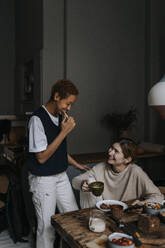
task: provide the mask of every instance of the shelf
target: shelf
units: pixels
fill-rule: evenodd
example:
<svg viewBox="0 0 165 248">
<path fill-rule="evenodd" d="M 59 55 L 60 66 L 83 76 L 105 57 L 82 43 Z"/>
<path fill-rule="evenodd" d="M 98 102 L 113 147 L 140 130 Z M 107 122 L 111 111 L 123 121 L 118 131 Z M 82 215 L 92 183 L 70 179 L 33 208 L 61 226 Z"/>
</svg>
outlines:
<svg viewBox="0 0 165 248">
<path fill-rule="evenodd" d="M 85 164 L 92 163 L 97 163 L 106 161 L 107 157 L 107 153 L 103 152 L 98 152 L 96 153 L 91 153 L 77 154 L 73 154 L 71 155 L 77 162 Z M 155 153 L 151 152 L 153 153 L 146 152 L 148 153 L 139 154 L 135 157 L 138 159 L 143 159 L 152 158 L 161 157 L 165 156 L 165 153 Z"/>
</svg>

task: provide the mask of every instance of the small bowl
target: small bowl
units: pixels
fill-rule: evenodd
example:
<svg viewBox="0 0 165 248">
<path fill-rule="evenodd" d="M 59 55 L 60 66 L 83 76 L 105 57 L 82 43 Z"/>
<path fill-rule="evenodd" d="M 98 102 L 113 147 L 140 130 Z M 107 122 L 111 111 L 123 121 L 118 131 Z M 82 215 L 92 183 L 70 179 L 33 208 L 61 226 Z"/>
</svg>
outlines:
<svg viewBox="0 0 165 248">
<path fill-rule="evenodd" d="M 164 208 L 160 210 L 159 215 L 161 221 L 165 223 L 165 208 Z"/>
<path fill-rule="evenodd" d="M 93 194 L 93 195 L 98 196 L 99 196 L 103 193 L 104 189 L 104 183 L 100 181 L 97 181 L 93 182 L 88 185 L 89 189 Z"/>
<path fill-rule="evenodd" d="M 133 240 L 133 237 L 123 233 L 113 232 L 115 233 L 110 234 L 108 237 L 108 247 L 111 248 L 125 248 L 123 247 L 128 248 L 134 248 L 135 246 L 135 244 L 133 243 L 130 245 L 120 245 L 113 242 L 111 241 L 114 239 L 119 239 L 124 237 L 130 240 Z"/>
<path fill-rule="evenodd" d="M 154 215 L 158 215 L 159 213 L 165 206 L 162 204 L 154 202 L 148 202 L 144 204 L 144 211 L 149 214 Z M 153 208 L 157 206 L 161 208 Z"/>
</svg>

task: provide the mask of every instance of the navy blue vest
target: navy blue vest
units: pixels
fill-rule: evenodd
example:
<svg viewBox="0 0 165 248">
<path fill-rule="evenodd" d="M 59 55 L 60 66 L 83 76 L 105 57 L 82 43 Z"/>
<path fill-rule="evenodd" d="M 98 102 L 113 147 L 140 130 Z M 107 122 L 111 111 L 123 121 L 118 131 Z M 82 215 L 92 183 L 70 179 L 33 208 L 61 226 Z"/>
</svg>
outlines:
<svg viewBox="0 0 165 248">
<path fill-rule="evenodd" d="M 67 169 L 68 165 L 66 139 L 63 140 L 63 141 L 52 156 L 44 163 L 40 164 L 36 158 L 36 157 L 35 153 L 30 153 L 29 151 L 27 158 L 27 162 L 30 172 L 35 175 L 40 176 L 44 176 L 55 175 L 59 173 L 63 172 Z M 34 112 L 32 116 L 34 116 L 34 115 L 39 117 L 43 125 L 47 139 L 48 143 L 48 145 L 57 137 L 61 130 L 61 117 L 60 115 L 59 122 L 59 126 L 56 126 L 52 121 L 50 117 L 46 111 L 43 107 L 41 107 L 36 111 Z"/>
</svg>

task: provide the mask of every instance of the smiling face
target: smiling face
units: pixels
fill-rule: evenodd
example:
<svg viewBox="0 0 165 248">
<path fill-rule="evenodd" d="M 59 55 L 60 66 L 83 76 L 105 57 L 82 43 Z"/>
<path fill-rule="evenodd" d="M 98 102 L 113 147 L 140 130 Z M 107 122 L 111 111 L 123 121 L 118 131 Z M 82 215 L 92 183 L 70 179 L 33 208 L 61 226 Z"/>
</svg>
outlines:
<svg viewBox="0 0 165 248">
<path fill-rule="evenodd" d="M 119 143 L 115 143 L 109 148 L 108 153 L 109 157 L 108 159 L 108 163 L 112 165 L 112 166 L 119 167 L 123 167 L 125 168 L 128 163 L 132 160 L 131 157 L 126 158 L 125 159 L 124 154 L 121 147 Z"/>
<path fill-rule="evenodd" d="M 64 114 L 65 112 L 70 110 L 72 105 L 77 99 L 77 95 L 69 95 L 68 97 L 61 99 L 59 95 L 58 94 L 57 92 L 54 96 L 54 99 L 56 103 L 56 112 L 59 114 Z"/>
</svg>

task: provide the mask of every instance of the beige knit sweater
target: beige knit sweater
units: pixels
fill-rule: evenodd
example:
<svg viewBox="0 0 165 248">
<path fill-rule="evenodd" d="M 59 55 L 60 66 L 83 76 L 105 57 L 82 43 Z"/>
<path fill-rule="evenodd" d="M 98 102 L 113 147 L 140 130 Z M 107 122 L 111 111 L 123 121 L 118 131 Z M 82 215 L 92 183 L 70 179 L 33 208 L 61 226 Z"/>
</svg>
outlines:
<svg viewBox="0 0 165 248">
<path fill-rule="evenodd" d="M 81 190 L 81 186 L 82 180 L 87 180 L 91 176 L 95 178 L 95 180 L 104 182 L 104 191 L 102 196 L 104 200 L 115 200 L 126 201 L 133 200 L 137 199 L 142 200 L 152 201 L 161 203 L 164 199 L 164 197 L 159 190 L 153 183 L 146 173 L 138 166 L 135 164 L 129 164 L 121 173 L 116 173 L 111 169 L 111 165 L 104 163 L 100 163 L 95 165 L 92 169 L 72 179 L 72 184 L 75 189 Z"/>
</svg>

